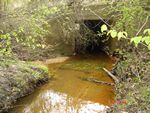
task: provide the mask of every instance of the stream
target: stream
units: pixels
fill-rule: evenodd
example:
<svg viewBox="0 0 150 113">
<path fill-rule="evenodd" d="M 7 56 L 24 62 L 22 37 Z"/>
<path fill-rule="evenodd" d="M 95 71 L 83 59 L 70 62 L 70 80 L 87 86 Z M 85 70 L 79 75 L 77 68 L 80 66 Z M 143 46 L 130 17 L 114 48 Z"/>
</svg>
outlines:
<svg viewBox="0 0 150 113">
<path fill-rule="evenodd" d="M 74 56 L 61 61 L 61 58 L 47 60 L 46 64 L 49 68 L 49 72 L 53 75 L 53 79 L 49 80 L 49 82 L 42 86 L 37 88 L 32 94 L 23 98 L 19 99 L 15 105 L 15 107 L 8 112 L 11 113 L 106 113 L 106 109 L 110 106 L 111 106 L 114 100 L 115 96 L 114 91 L 114 87 L 110 85 L 106 84 L 102 84 L 96 83 L 89 81 L 83 79 L 86 78 L 94 78 L 94 79 L 110 83 L 113 83 L 113 80 L 100 68 L 104 67 L 109 70 L 111 70 L 113 65 L 116 61 L 114 59 L 104 54 L 100 54 L 102 55 L 94 55 Z"/>
</svg>

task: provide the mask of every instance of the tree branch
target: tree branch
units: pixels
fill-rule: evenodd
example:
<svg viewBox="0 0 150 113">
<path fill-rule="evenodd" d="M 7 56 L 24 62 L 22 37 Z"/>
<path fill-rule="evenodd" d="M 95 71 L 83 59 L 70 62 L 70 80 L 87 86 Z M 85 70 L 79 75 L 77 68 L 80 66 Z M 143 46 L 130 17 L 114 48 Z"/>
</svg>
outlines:
<svg viewBox="0 0 150 113">
<path fill-rule="evenodd" d="M 88 9 L 89 11 L 95 15 L 108 26 L 111 27 L 111 25 L 110 25 L 105 21 L 104 20 L 104 19 L 97 14 L 89 8 Z"/>
<path fill-rule="evenodd" d="M 142 30 L 148 21 L 149 17 L 149 15 L 148 15 L 144 23 L 136 34 L 137 37 Z"/>
</svg>

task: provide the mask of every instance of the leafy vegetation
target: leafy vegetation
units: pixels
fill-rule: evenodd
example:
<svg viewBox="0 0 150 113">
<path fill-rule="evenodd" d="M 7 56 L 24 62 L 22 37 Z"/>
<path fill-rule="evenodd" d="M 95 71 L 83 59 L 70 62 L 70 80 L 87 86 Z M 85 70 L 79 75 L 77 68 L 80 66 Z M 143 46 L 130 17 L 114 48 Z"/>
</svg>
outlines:
<svg viewBox="0 0 150 113">
<path fill-rule="evenodd" d="M 12 9 L 7 10 L 3 13 L 6 13 L 7 16 L 5 18 L 3 17 L 2 16 L 1 21 L 4 23 L 1 23 L 1 27 L 5 27 L 4 28 L 0 30 L 0 40 L 1 38 L 0 45 L 0 52 L 3 54 L 11 54 L 15 48 L 24 46 L 29 47 L 33 49 L 37 48 L 36 47 L 44 48 L 47 46 L 44 44 L 44 40 L 43 37 L 47 35 L 49 32 L 49 30 L 48 30 L 50 26 L 47 19 L 49 15 L 52 15 L 58 12 L 60 10 L 56 7 L 51 7 L 50 9 L 47 5 L 43 4 L 40 7 L 40 5 L 36 8 L 33 9 L 26 6 L 24 6 L 21 10 L 21 12 L 17 11 L 19 9 L 13 9 L 15 10 L 11 11 Z M 10 22 L 8 23 L 6 22 L 8 18 L 10 18 Z M 33 4 L 31 3 L 29 1 L 28 6 Z M 7 28 L 6 27 L 3 26 L 12 26 Z M 14 4 L 18 4 L 16 3 L 14 2 Z M 14 21 L 18 20 L 17 22 Z M 21 21 L 18 21 L 20 20 L 21 18 Z M 13 2 L 12 3 L 13 5 Z M 33 11 L 30 11 L 31 10 Z"/>
<path fill-rule="evenodd" d="M 135 35 L 139 30 L 144 23 L 146 20 L 147 22 L 147 17 L 149 16 L 149 12 L 146 10 L 144 9 L 149 6 L 149 1 L 145 0 L 141 1 L 143 0 L 127 0 L 125 3 L 124 0 L 120 0 L 120 1 L 115 4 L 117 5 L 112 6 L 112 11 L 118 14 L 116 15 L 115 15 L 117 20 L 114 26 L 112 27 L 118 31 L 126 31 L 130 37 L 134 37 Z"/>
<path fill-rule="evenodd" d="M 119 40 L 123 39 L 127 39 L 132 43 L 133 42 L 136 47 L 141 43 L 142 44 L 147 47 L 148 50 L 150 50 L 150 29 L 145 29 L 142 36 L 137 36 L 132 38 L 128 38 L 128 36 L 127 32 L 118 32 L 115 30 L 108 30 L 107 26 L 105 25 L 104 24 L 101 28 L 102 33 L 104 33 L 106 30 L 107 34 L 108 35 L 109 35 L 113 38 L 117 38 Z"/>
</svg>

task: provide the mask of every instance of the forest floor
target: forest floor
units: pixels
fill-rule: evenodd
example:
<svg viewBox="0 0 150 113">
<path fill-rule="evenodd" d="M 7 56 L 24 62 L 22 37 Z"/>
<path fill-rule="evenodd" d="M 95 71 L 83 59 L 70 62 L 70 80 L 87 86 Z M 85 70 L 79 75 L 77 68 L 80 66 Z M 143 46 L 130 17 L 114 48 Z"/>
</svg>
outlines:
<svg viewBox="0 0 150 113">
<path fill-rule="evenodd" d="M 131 53 L 125 53 L 127 54 L 123 55 L 122 60 L 120 60 L 114 68 L 113 72 L 119 79 L 120 77 L 120 83 L 118 84 L 116 84 L 116 100 L 110 111 L 112 113 L 149 113 L 150 109 L 150 95 L 149 97 L 150 91 L 150 61 L 145 61 L 135 54 Z"/>
<path fill-rule="evenodd" d="M 28 63 L 30 62 L 20 61 L 16 59 L 4 57 L 0 57 L 0 94 L 0 112 L 2 112 L 6 111 L 10 108 L 13 107 L 13 103 L 15 103 L 17 99 L 24 96 L 29 94 L 33 91 L 35 87 L 40 85 L 47 81 L 49 78 L 48 73 L 48 69 L 45 67 L 40 65 L 38 66 L 34 64 Z"/>
</svg>

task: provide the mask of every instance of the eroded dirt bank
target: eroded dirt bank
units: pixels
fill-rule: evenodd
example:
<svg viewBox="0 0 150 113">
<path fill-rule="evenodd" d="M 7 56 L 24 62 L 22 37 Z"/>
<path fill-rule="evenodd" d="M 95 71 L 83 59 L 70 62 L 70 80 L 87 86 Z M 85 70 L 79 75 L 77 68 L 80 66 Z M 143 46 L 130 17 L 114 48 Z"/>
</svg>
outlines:
<svg viewBox="0 0 150 113">
<path fill-rule="evenodd" d="M 1 56 L 0 63 L 0 112 L 6 112 L 9 108 L 13 107 L 12 106 L 16 101 L 19 98 L 29 94 L 33 91 L 35 87 L 47 81 L 49 77 L 47 76 L 48 74 L 47 68 L 46 68 L 42 66 L 33 65 L 33 64 L 22 61 L 12 59 L 8 58 L 2 58 Z"/>
</svg>

